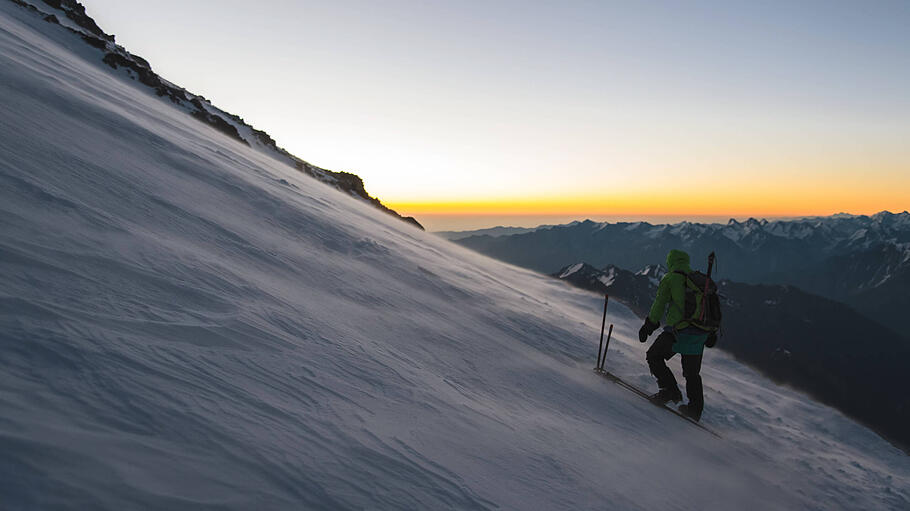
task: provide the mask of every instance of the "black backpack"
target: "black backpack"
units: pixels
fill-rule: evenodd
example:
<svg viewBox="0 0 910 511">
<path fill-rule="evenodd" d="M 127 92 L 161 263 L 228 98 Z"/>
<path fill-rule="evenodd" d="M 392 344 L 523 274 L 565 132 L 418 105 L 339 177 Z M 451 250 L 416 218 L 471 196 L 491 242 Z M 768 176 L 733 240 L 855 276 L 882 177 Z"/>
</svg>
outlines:
<svg viewBox="0 0 910 511">
<path fill-rule="evenodd" d="M 693 325 L 706 331 L 715 332 L 720 328 L 722 316 L 716 282 L 702 272 L 694 271 L 688 273 L 681 271 L 675 271 L 686 277 L 684 319 Z M 702 311 L 702 304 L 706 304 L 706 310 Z"/>
</svg>

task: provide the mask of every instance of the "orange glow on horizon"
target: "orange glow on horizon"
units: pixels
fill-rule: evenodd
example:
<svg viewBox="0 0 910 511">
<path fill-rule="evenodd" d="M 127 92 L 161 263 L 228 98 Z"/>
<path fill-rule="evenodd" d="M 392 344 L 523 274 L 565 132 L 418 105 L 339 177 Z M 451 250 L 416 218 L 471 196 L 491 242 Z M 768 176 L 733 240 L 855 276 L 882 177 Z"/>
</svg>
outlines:
<svg viewBox="0 0 910 511">
<path fill-rule="evenodd" d="M 885 210 L 897 213 L 910 209 L 910 169 L 903 159 L 887 164 L 868 161 L 865 166 L 845 158 L 839 165 L 780 164 L 768 169 L 743 163 L 723 169 L 694 167 L 675 172 L 665 171 L 608 171 L 580 180 L 568 177 L 545 186 L 537 184 L 530 186 L 533 176 L 511 183 L 464 191 L 459 187 L 447 188 L 415 198 L 410 190 L 405 196 L 383 195 L 385 203 L 399 213 L 416 217 L 443 216 L 551 216 L 585 218 L 616 218 L 641 219 L 661 217 L 684 218 L 784 218 L 820 216 L 842 213 L 870 215 Z M 863 167 L 875 168 L 876 172 L 864 171 Z"/>
<path fill-rule="evenodd" d="M 533 198 L 522 199 L 506 198 L 495 200 L 388 201 L 388 206 L 405 215 L 527 215 L 602 216 L 648 217 L 659 216 L 722 217 L 784 217 L 823 216 L 841 212 L 856 214 L 873 214 L 883 210 L 898 212 L 910 208 L 910 201 L 900 197 L 885 197 L 878 193 L 836 193 L 808 195 L 798 192 L 767 194 L 731 194 L 699 193 L 686 189 L 686 198 L 677 193 L 669 193 L 616 197 Z"/>
</svg>

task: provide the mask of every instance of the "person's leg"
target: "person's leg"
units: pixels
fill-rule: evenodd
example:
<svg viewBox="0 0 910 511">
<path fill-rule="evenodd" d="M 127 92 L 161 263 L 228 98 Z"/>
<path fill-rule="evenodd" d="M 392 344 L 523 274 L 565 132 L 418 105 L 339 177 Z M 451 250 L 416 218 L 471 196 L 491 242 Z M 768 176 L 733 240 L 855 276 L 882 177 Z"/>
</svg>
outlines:
<svg viewBox="0 0 910 511">
<path fill-rule="evenodd" d="M 686 380 L 686 391 L 689 402 L 688 403 L 689 408 L 698 415 L 700 415 L 704 407 L 703 389 L 702 380 L 700 374 L 700 369 L 702 361 L 702 354 L 697 355 L 682 355 L 682 362 L 683 374 Z"/>
<path fill-rule="evenodd" d="M 646 359 L 651 373 L 657 380 L 660 389 L 679 389 L 676 380 L 672 372 L 667 366 L 665 361 L 673 357 L 675 353 L 673 352 L 672 347 L 675 341 L 674 335 L 670 332 L 665 331 L 659 335 L 647 352 Z"/>
</svg>

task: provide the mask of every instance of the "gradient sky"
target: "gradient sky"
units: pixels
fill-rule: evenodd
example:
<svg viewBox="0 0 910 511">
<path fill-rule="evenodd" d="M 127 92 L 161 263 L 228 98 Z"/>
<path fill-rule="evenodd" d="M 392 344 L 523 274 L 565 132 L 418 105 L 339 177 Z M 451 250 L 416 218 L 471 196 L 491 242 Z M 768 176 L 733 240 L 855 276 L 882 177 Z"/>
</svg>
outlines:
<svg viewBox="0 0 910 511">
<path fill-rule="evenodd" d="M 285 149 L 317 165 L 363 176 L 368 191 L 399 211 L 444 229 L 442 218 L 458 213 L 482 218 L 605 217 L 685 218 L 806 215 L 910 210 L 910 1 L 798 2 L 417 1 L 185 0 L 128 0 L 82 0 L 91 16 L 129 50 L 148 59 L 160 74 L 269 132 Z"/>
</svg>

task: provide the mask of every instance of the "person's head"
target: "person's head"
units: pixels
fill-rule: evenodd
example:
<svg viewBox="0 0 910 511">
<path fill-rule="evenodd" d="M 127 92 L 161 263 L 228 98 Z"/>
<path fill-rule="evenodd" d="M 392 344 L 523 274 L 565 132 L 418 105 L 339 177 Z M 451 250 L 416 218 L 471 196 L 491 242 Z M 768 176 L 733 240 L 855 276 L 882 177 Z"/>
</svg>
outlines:
<svg viewBox="0 0 910 511">
<path fill-rule="evenodd" d="M 676 249 L 671 249 L 668 254 L 666 261 L 667 267 L 669 271 L 689 271 L 690 267 L 690 256 L 684 251 Z"/>
</svg>

